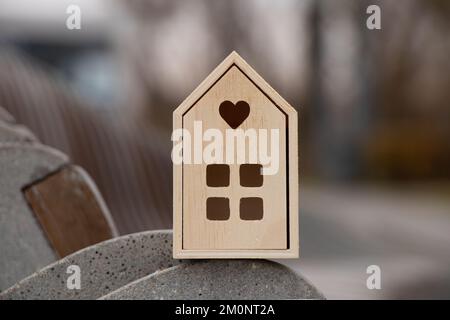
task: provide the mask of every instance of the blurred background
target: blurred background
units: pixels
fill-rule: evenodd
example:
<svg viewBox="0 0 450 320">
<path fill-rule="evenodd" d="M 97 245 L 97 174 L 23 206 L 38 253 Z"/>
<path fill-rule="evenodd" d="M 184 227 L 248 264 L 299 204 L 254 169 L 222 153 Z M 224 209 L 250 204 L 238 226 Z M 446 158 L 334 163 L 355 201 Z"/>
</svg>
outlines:
<svg viewBox="0 0 450 320">
<path fill-rule="evenodd" d="M 329 298 L 356 299 L 407 298 L 450 299 L 450 35 L 450 2 L 445 0 L 364 1 L 236 0 L 130 0 L 0 0 L 0 105 L 33 131 L 42 142 L 61 150 L 89 172 L 99 187 L 121 234 L 153 229 L 172 228 L 172 165 L 170 161 L 172 112 L 190 92 L 234 49 L 298 110 L 300 125 L 300 222 L 301 260 L 282 262 L 302 273 Z M 381 268 L 382 290 L 368 290 L 366 268 L 373 263 Z M 366 8 L 373 3 L 381 7 L 381 30 L 368 30 Z M 81 11 L 81 30 L 69 30 L 66 26 L 67 6 L 77 4 Z"/>
</svg>

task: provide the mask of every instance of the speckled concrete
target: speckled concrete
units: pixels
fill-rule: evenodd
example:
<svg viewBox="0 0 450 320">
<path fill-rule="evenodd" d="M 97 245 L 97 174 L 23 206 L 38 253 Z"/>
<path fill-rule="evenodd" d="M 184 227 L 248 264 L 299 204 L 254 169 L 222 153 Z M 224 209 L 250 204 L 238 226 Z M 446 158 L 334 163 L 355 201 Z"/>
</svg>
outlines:
<svg viewBox="0 0 450 320">
<path fill-rule="evenodd" d="M 172 231 L 148 231 L 120 237 L 94 245 L 79 251 L 47 267 L 0 294 L 0 299 L 96 299 L 131 282 L 163 269 L 178 265 L 181 261 L 172 259 Z M 66 272 L 69 265 L 79 265 L 81 272 L 81 290 L 68 290 L 66 283 L 69 276 Z"/>
<path fill-rule="evenodd" d="M 264 260 L 211 260 L 207 261 L 198 261 L 180 265 L 154 274 L 134 282 L 101 298 L 106 300 L 129 299 L 241 299 L 325 299 L 309 282 L 286 267 L 275 262 Z"/>
<path fill-rule="evenodd" d="M 0 291 L 10 286 L 46 265 L 56 260 L 56 257 L 36 219 L 25 200 L 22 191 L 23 187 L 45 177 L 67 163 L 68 159 L 65 155 L 51 148 L 34 144 L 0 143 Z"/>
</svg>

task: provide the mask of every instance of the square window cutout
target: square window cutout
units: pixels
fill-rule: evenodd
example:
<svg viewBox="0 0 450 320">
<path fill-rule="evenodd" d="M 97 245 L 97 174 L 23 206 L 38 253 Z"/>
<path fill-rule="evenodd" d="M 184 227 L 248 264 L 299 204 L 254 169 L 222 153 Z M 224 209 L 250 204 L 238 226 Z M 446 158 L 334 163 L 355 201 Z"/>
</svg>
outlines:
<svg viewBox="0 0 450 320">
<path fill-rule="evenodd" d="M 209 220 L 217 220 L 221 221 L 228 220 L 230 216 L 230 211 L 229 200 L 228 198 L 214 197 L 209 197 L 211 198 L 207 198 L 206 213 L 208 221 Z"/>
<path fill-rule="evenodd" d="M 258 164 L 242 164 L 239 169 L 240 181 L 241 186 L 248 187 L 261 187 L 263 184 L 263 176 L 261 172 L 262 168 L 262 165 Z"/>
<path fill-rule="evenodd" d="M 258 197 L 248 197 L 246 198 L 241 198 L 240 201 L 240 218 L 243 220 L 261 220 L 263 217 L 263 199 Z"/>
<path fill-rule="evenodd" d="M 206 172 L 206 174 L 207 186 L 212 187 L 225 187 L 229 186 L 230 174 L 230 169 L 228 165 L 222 164 L 210 164 L 212 165 L 207 165 Z"/>
</svg>

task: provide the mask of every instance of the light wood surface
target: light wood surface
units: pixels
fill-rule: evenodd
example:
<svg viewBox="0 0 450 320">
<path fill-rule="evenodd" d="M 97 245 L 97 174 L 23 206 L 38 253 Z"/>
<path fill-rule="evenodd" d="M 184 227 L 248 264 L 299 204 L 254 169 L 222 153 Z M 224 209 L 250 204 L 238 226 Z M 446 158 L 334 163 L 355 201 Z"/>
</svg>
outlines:
<svg viewBox="0 0 450 320">
<path fill-rule="evenodd" d="M 203 131 L 209 128 L 220 129 L 225 134 L 225 130 L 230 129 L 230 124 L 222 118 L 219 107 L 223 101 L 229 101 L 236 105 L 238 101 L 245 101 L 250 107 L 250 112 L 237 129 L 267 129 L 270 138 L 270 129 L 278 129 L 280 146 L 279 155 L 279 172 L 274 175 L 264 175 L 262 187 L 244 187 L 240 185 L 239 174 L 239 163 L 230 164 L 230 184 L 226 187 L 208 187 L 206 183 L 206 164 L 194 164 L 174 165 L 174 258 L 294 258 L 298 256 L 298 177 L 297 134 L 297 112 L 269 86 L 237 53 L 232 52 L 173 113 L 174 129 L 181 128 L 194 132 L 194 121 L 202 121 Z M 207 220 L 206 215 L 206 202 L 208 197 L 225 197 L 229 199 L 230 209 L 230 219 L 223 221 Z M 242 197 L 262 197 L 264 211 L 262 220 L 242 220 L 239 214 L 239 202 Z"/>
</svg>

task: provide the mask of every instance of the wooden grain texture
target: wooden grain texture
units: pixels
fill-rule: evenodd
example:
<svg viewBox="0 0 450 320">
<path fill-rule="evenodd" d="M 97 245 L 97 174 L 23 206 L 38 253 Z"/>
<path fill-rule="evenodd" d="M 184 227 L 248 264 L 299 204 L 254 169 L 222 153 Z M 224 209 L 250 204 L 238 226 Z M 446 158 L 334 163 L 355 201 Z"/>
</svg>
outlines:
<svg viewBox="0 0 450 320">
<path fill-rule="evenodd" d="M 230 187 L 207 187 L 206 182 L 206 164 L 194 164 L 174 165 L 174 258 L 298 258 L 298 165 L 297 142 L 297 112 L 267 84 L 237 53 L 232 52 L 173 113 L 174 129 L 183 128 L 194 133 L 193 122 L 199 120 L 203 121 L 203 130 L 214 128 L 223 132 L 230 127 L 220 115 L 219 108 L 222 102 L 227 100 L 236 103 L 243 100 L 250 104 L 250 113 L 238 128 L 243 129 L 279 129 L 280 137 L 280 168 L 276 175 L 265 175 L 262 187 L 242 187 L 239 182 L 239 164 L 230 164 Z M 239 200 L 243 197 L 261 197 L 264 202 L 264 215 L 262 220 L 245 221 L 239 218 Z M 228 197 L 230 201 L 230 219 L 225 221 L 213 221 L 206 219 L 206 201 L 207 197 Z"/>
<path fill-rule="evenodd" d="M 218 129 L 225 134 L 226 130 L 231 128 L 221 117 L 218 108 L 223 100 L 234 102 L 241 100 L 248 102 L 250 106 L 250 113 L 247 119 L 238 127 L 243 130 L 252 129 L 278 129 L 280 137 L 280 165 L 279 172 L 275 175 L 265 175 L 263 186 L 259 187 L 241 187 L 240 182 L 239 171 L 240 163 L 230 164 L 230 187 L 206 187 L 206 164 L 187 164 L 183 165 L 183 245 L 183 249 L 287 249 L 287 221 L 286 208 L 287 204 L 286 171 L 286 116 L 234 65 L 223 76 L 183 117 L 183 127 L 193 134 L 195 121 L 201 120 L 203 124 L 203 130 Z M 230 201 L 230 207 L 231 215 L 229 220 L 222 222 L 212 221 L 205 219 L 206 201 L 208 197 L 228 197 Z M 241 197 L 259 197 L 264 199 L 264 218 L 260 221 L 244 221 L 239 218 L 239 201 Z M 249 151 L 247 147 L 246 159 Z"/>
<path fill-rule="evenodd" d="M 111 221 L 106 207 L 86 173 L 79 167 L 69 165 L 41 181 L 34 184 L 24 189 L 24 195 L 47 237 L 50 243 L 59 256 L 63 257 L 88 246 L 111 238 L 117 233 Z"/>
</svg>

